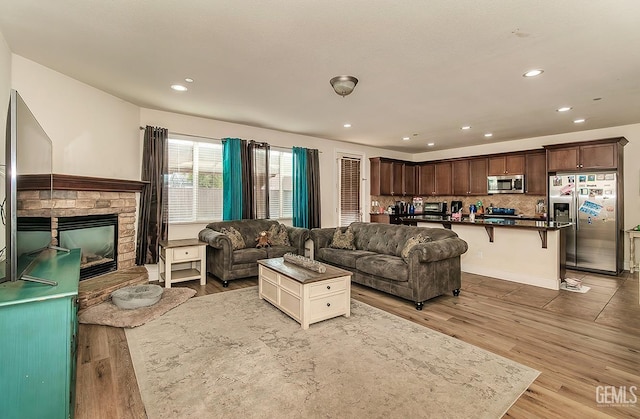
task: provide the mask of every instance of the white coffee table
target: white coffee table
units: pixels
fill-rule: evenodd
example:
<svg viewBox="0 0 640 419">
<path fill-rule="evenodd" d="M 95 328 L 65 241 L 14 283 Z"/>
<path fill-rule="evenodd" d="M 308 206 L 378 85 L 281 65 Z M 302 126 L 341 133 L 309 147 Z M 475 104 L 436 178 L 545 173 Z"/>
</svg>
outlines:
<svg viewBox="0 0 640 419">
<path fill-rule="evenodd" d="M 266 300 L 300 323 L 303 329 L 308 329 L 310 324 L 342 315 L 350 318 L 350 289 L 352 273 L 348 271 L 325 264 L 326 269 L 325 273 L 319 273 L 285 261 L 281 258 L 258 260 L 259 268 L 259 298 Z"/>
</svg>

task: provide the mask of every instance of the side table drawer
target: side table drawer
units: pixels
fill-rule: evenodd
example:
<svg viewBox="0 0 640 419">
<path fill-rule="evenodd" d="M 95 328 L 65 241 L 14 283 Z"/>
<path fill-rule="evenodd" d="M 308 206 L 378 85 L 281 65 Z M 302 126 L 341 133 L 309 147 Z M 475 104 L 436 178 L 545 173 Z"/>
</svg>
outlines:
<svg viewBox="0 0 640 419">
<path fill-rule="evenodd" d="M 327 281 L 322 281 L 321 283 L 310 286 L 309 294 L 310 298 L 313 298 L 332 293 L 339 291 L 344 291 L 346 288 L 346 282 L 344 277 L 333 280 Z"/>
<path fill-rule="evenodd" d="M 173 248 L 173 260 L 176 262 L 183 261 L 187 261 L 200 258 L 200 246 L 189 246 L 187 247 Z"/>
<path fill-rule="evenodd" d="M 346 294 L 343 292 L 337 294 L 312 300 L 310 301 L 311 311 L 310 321 L 332 317 L 342 314 L 346 312 Z"/>
</svg>

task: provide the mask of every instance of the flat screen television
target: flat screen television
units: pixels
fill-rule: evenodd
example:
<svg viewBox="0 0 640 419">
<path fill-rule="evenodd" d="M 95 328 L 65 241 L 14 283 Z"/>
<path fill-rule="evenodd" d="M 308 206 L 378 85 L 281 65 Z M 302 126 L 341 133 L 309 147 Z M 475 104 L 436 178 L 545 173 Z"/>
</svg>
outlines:
<svg viewBox="0 0 640 419">
<path fill-rule="evenodd" d="M 55 282 L 29 276 L 30 271 L 45 249 L 49 248 L 52 242 L 51 225 L 51 209 L 45 210 L 46 216 L 40 218 L 39 228 L 20 228 L 20 220 L 18 216 L 18 196 L 19 176 L 24 175 L 36 175 L 48 177 L 49 189 L 47 193 L 52 194 L 52 142 L 16 90 L 11 90 L 9 107 L 7 117 L 3 165 L 0 169 L 0 175 L 4 176 L 4 182 L 0 182 L 0 193 L 2 220 L 0 240 L 4 239 L 0 256 L 0 282 L 26 280 L 54 285 Z"/>
</svg>

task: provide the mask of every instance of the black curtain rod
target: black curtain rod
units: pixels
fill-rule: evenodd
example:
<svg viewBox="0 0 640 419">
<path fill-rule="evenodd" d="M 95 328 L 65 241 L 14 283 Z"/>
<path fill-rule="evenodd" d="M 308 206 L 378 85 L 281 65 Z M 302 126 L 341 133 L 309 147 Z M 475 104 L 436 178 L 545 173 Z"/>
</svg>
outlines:
<svg viewBox="0 0 640 419">
<path fill-rule="evenodd" d="M 171 133 L 178 135 L 190 137 L 203 138 L 213 140 L 221 141 L 223 140 L 219 138 L 209 137 L 198 135 L 180 133 L 172 131 L 168 131 Z M 273 147 L 285 149 L 291 148 L 293 147 L 286 147 L 275 145 L 274 145 L 268 144 Z M 257 143 L 261 145 L 265 145 L 269 143 L 264 142 L 260 142 L 255 140 L 249 140 Z M 141 126 L 138 128 L 142 131 L 143 131 L 147 128 Z M 318 150 L 319 153 L 322 153 L 322 151 Z"/>
</svg>

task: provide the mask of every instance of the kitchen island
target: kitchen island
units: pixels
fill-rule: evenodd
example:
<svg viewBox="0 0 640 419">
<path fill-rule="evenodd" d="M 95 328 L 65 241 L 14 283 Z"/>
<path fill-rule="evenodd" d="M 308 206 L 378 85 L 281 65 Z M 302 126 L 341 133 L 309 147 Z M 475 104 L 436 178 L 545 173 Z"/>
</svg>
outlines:
<svg viewBox="0 0 640 419">
<path fill-rule="evenodd" d="M 526 284 L 533 285 L 555 290 L 559 289 L 561 280 L 565 278 L 565 229 L 572 223 L 564 223 L 529 220 L 514 218 L 478 218 L 471 222 L 468 216 L 458 220 L 453 220 L 448 216 L 414 216 L 402 218 L 402 223 L 424 227 L 440 227 L 450 229 L 468 243 L 469 250 L 461 256 L 461 270 L 465 272 Z"/>
</svg>

